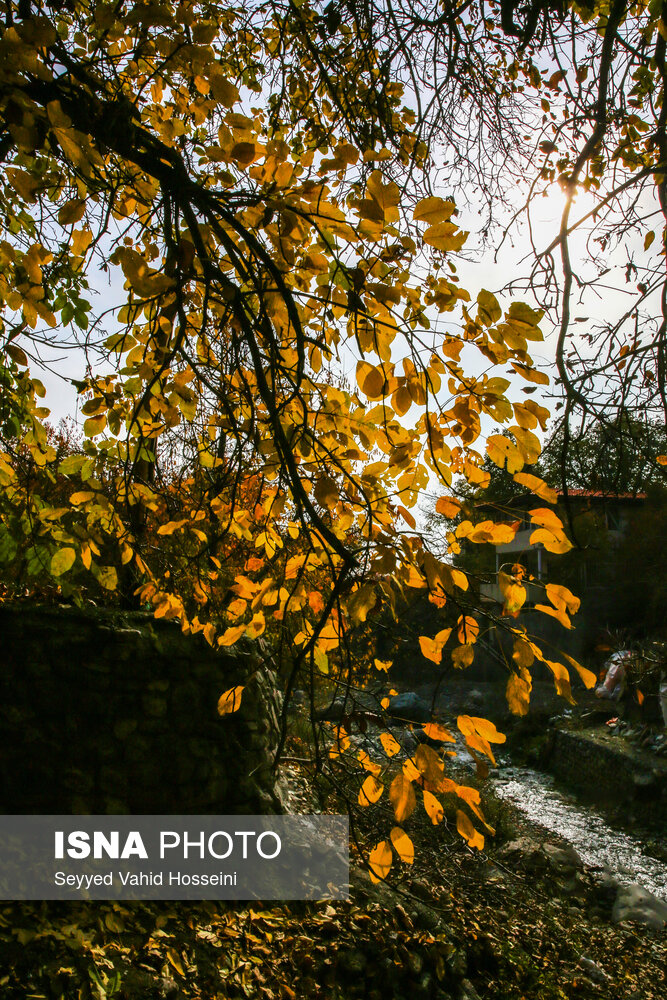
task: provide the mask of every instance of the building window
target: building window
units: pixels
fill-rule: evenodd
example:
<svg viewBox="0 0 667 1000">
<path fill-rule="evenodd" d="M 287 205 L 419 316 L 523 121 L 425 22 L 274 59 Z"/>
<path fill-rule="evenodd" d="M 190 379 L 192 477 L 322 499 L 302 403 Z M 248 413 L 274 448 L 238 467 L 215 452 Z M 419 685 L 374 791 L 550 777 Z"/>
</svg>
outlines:
<svg viewBox="0 0 667 1000">
<path fill-rule="evenodd" d="M 622 520 L 620 510 L 617 508 L 606 508 L 606 525 L 608 530 L 620 531 L 622 526 Z"/>
</svg>

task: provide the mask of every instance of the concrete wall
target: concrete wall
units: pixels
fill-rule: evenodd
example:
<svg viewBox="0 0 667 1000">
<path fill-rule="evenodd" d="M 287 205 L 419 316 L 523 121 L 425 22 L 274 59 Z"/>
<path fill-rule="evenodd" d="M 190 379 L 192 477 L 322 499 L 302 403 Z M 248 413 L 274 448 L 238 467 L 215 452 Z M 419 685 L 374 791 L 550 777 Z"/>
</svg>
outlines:
<svg viewBox="0 0 667 1000">
<path fill-rule="evenodd" d="M 211 649 L 201 637 L 185 637 L 176 623 L 156 621 L 151 615 L 18 604 L 0 606 L 0 810 L 6 813 L 237 813 L 248 814 L 281 809 L 271 764 L 277 741 L 281 701 L 274 674 L 261 643 L 249 643 L 219 651 Z M 239 712 L 220 718 L 216 704 L 222 692 L 237 684 L 246 684 Z"/>
</svg>

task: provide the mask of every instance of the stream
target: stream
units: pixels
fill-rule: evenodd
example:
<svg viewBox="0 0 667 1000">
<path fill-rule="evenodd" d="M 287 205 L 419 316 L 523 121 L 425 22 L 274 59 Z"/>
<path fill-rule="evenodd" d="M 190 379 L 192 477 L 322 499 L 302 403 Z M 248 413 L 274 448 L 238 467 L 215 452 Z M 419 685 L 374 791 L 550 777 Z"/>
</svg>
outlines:
<svg viewBox="0 0 667 1000">
<path fill-rule="evenodd" d="M 667 900 L 667 864 L 645 854 L 640 840 L 609 825 L 599 812 L 593 807 L 583 804 L 557 787 L 550 776 L 528 768 L 513 767 L 501 768 L 493 785 L 495 794 L 500 798 L 510 802 L 530 820 L 565 839 L 574 847 L 586 865 L 606 868 L 621 882 L 639 884 L 658 897 Z"/>
</svg>

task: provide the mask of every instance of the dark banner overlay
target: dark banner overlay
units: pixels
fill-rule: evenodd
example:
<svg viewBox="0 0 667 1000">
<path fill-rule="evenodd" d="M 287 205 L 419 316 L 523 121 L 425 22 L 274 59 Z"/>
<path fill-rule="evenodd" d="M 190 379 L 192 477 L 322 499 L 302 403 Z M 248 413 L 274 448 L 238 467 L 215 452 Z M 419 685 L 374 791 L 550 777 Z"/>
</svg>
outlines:
<svg viewBox="0 0 667 1000">
<path fill-rule="evenodd" d="M 63 900 L 98 899 L 131 900 L 225 899 L 232 900 L 259 899 L 314 900 L 349 898 L 349 834 L 347 817 L 327 815 L 291 816 L 8 816 L 0 816 L 0 900 Z"/>
</svg>

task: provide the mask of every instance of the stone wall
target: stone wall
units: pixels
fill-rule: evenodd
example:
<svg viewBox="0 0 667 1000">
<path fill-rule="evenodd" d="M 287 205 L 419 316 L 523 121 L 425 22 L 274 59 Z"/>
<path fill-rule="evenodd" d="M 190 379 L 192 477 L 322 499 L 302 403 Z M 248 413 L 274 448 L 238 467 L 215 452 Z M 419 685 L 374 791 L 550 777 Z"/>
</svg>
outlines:
<svg viewBox="0 0 667 1000">
<path fill-rule="evenodd" d="M 41 606 L 19 603 L 0 605 L 0 810 L 6 813 L 246 814 L 281 811 L 278 788 L 271 766 L 277 743 L 281 700 L 263 644 L 246 642 L 230 649 L 212 650 L 200 636 L 184 636 L 176 623 L 156 620 L 149 614 Z M 225 689 L 245 683 L 240 711 L 220 718 L 216 701 Z"/>
<path fill-rule="evenodd" d="M 542 762 L 554 776 L 573 789 L 583 798 L 597 805 L 624 806 L 632 810 L 633 815 L 641 815 L 646 819 L 664 819 L 667 814 L 667 765 L 662 758 L 651 758 L 646 754 L 636 755 L 620 746 L 608 745 L 589 735 L 559 730 L 554 730 L 545 749 Z"/>
</svg>

